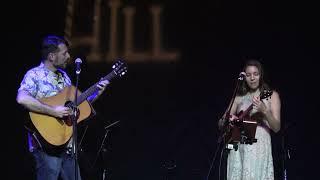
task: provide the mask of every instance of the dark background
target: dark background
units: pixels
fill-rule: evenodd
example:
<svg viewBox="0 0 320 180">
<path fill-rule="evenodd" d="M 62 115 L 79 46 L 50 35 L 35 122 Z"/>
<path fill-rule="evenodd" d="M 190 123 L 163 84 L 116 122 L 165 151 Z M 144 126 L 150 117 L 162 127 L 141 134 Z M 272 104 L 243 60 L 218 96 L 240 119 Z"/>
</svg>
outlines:
<svg viewBox="0 0 320 180">
<path fill-rule="evenodd" d="M 171 179 L 205 179 L 208 172 L 212 157 L 217 147 L 217 139 L 218 135 L 217 122 L 229 103 L 237 77 L 246 58 L 260 58 L 267 73 L 267 79 L 270 85 L 279 91 L 282 103 L 282 130 L 287 129 L 277 134 L 272 134 L 276 177 L 281 178 L 282 168 L 281 139 L 285 137 L 285 144 L 290 150 L 291 157 L 287 165 L 289 179 L 305 179 L 317 177 L 319 157 L 318 128 L 318 116 L 315 110 L 318 103 L 318 78 L 316 62 L 318 58 L 319 36 L 318 20 L 319 14 L 315 4 L 305 1 L 301 2 L 289 1 L 233 1 L 229 0 L 201 1 L 186 2 L 181 0 L 171 1 L 162 1 L 123 1 L 124 6 L 131 5 L 141 8 L 136 17 L 143 17 L 149 12 L 145 8 L 154 3 L 165 5 L 162 15 L 163 38 L 164 48 L 180 50 L 181 56 L 178 62 L 128 64 L 129 70 L 126 76 L 113 82 L 106 92 L 94 105 L 98 114 L 94 119 L 79 125 L 80 136 L 87 129 L 81 145 L 82 150 L 80 158 L 83 177 L 87 179 L 98 179 L 102 168 L 108 169 L 110 179 L 165 179 L 169 172 L 162 165 L 173 163 L 177 167 L 170 172 Z M 11 179 L 32 179 L 32 164 L 26 148 L 26 136 L 22 121 L 27 116 L 15 100 L 16 92 L 20 82 L 27 69 L 39 64 L 40 60 L 39 45 L 43 36 L 52 33 L 63 36 L 66 0 L 36 1 L 1 3 L 2 61 L 2 77 L 3 105 L 5 109 L 2 120 L 2 152 L 4 171 L 3 177 Z M 83 62 L 79 89 L 86 89 L 109 71 L 112 64 L 106 63 L 91 64 Z M 104 152 L 96 156 L 105 134 L 104 127 L 120 119 L 120 124 L 111 129 L 103 147 Z M 138 44 L 148 49 L 149 36 L 136 32 Z M 209 179 L 218 179 L 218 158 L 212 173 Z M 138 19 L 137 24 L 146 27 L 146 22 Z M 68 72 L 73 77 L 73 68 L 69 67 Z M 92 164 L 97 156 L 97 162 Z"/>
</svg>

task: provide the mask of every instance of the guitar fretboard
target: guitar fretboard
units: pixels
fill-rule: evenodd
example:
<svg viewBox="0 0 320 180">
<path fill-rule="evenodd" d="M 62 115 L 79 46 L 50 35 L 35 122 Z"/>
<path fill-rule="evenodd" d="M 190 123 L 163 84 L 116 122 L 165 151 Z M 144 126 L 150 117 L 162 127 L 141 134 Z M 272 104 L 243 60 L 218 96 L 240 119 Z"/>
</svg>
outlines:
<svg viewBox="0 0 320 180">
<path fill-rule="evenodd" d="M 107 75 L 105 77 L 101 78 L 101 80 L 93 85 L 84 92 L 79 96 L 78 97 L 76 104 L 75 102 L 76 106 L 77 106 L 87 99 L 90 96 L 94 93 L 99 89 L 97 86 L 98 85 L 100 81 L 107 80 L 111 81 L 111 79 L 113 79 L 117 74 L 113 71 L 111 72 Z"/>
</svg>

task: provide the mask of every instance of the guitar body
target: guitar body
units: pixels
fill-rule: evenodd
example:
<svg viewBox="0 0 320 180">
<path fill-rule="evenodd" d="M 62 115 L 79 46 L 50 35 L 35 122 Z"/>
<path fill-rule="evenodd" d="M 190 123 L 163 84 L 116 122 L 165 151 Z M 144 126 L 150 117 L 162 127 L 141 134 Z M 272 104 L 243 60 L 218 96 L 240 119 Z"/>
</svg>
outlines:
<svg viewBox="0 0 320 180">
<path fill-rule="evenodd" d="M 33 112 L 29 112 L 29 116 L 32 122 L 29 126 L 30 130 L 36 137 L 33 139 L 39 140 L 38 144 L 42 145 L 42 149 L 51 154 L 56 154 L 62 152 L 65 148 L 69 141 L 73 133 L 72 121 L 71 117 L 57 118 L 40 113 Z M 78 123 L 88 118 L 92 114 L 93 110 L 90 104 L 87 100 L 88 97 L 92 95 L 100 89 L 96 86 L 100 83 L 98 81 L 84 92 L 82 94 L 78 89 L 77 94 L 77 102 L 74 102 L 75 98 L 76 89 L 73 85 L 65 88 L 55 96 L 39 99 L 39 101 L 45 104 L 52 106 L 63 105 L 67 107 L 74 108 L 78 108 L 76 118 Z M 109 74 L 99 80 L 110 80 L 116 77 L 120 77 L 124 75 L 127 71 L 127 66 L 121 59 L 112 66 L 113 70 Z"/>
<path fill-rule="evenodd" d="M 72 122 L 70 118 L 71 117 L 67 117 L 62 119 L 34 112 L 29 112 L 30 118 L 33 125 L 41 136 L 41 139 L 43 139 L 49 144 L 53 146 L 52 148 L 56 148 L 59 149 L 59 147 L 64 147 L 72 136 Z M 75 91 L 76 89 L 73 85 L 68 87 L 64 88 L 61 92 L 54 96 L 49 97 L 40 99 L 41 102 L 45 104 L 52 105 L 50 106 L 64 105 L 68 102 L 73 101 L 75 97 Z M 88 101 L 83 101 L 78 107 L 78 114 L 77 123 L 78 123 L 89 117 L 92 111 L 91 107 Z M 82 93 L 78 90 L 78 96 Z"/>
</svg>

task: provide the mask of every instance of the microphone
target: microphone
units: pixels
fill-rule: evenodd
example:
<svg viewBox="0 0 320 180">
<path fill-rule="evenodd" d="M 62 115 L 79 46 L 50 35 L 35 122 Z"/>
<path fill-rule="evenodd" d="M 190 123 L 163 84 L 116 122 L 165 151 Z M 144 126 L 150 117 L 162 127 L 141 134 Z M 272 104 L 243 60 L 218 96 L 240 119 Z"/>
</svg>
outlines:
<svg viewBox="0 0 320 180">
<path fill-rule="evenodd" d="M 244 80 L 245 76 L 246 78 L 246 73 L 244 72 L 240 72 L 238 80 L 242 80 L 240 81 Z"/>
<path fill-rule="evenodd" d="M 82 62 L 83 61 L 79 58 L 78 57 L 75 61 L 76 67 L 76 74 L 80 74 L 81 70 L 80 66 Z"/>
</svg>

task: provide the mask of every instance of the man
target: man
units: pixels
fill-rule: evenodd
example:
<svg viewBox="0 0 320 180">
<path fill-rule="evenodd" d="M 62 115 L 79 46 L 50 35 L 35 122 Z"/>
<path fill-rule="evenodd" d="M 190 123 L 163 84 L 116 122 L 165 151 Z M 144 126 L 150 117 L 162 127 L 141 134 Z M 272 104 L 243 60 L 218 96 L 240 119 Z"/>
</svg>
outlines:
<svg viewBox="0 0 320 180">
<path fill-rule="evenodd" d="M 73 115 L 73 110 L 69 107 L 65 107 L 65 105 L 50 105 L 43 102 L 39 99 L 55 96 L 67 87 L 72 86 L 71 80 L 64 70 L 66 67 L 70 58 L 67 41 L 60 37 L 52 35 L 48 35 L 43 39 L 41 52 L 42 54 L 42 60 L 40 65 L 29 70 L 25 75 L 17 94 L 17 102 L 26 108 L 28 111 L 46 115 L 57 118 L 64 118 Z M 43 149 L 40 140 L 39 142 L 40 135 L 28 132 L 28 139 L 29 149 L 35 159 L 36 165 L 36 175 L 38 180 L 56 180 L 60 177 L 64 180 L 75 179 L 75 172 L 74 159 L 69 150 L 73 143 L 72 138 L 68 141 L 67 146 L 58 154 L 50 154 Z M 88 102 L 93 102 L 95 100 L 102 94 L 109 82 L 108 80 L 103 80 L 98 83 L 97 87 L 97 91 L 87 98 Z M 78 170 L 78 179 L 80 180 L 80 173 Z M 77 167 L 79 169 L 78 164 Z"/>
</svg>

